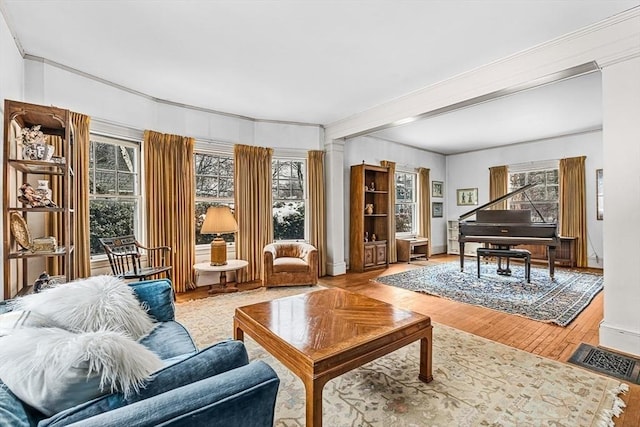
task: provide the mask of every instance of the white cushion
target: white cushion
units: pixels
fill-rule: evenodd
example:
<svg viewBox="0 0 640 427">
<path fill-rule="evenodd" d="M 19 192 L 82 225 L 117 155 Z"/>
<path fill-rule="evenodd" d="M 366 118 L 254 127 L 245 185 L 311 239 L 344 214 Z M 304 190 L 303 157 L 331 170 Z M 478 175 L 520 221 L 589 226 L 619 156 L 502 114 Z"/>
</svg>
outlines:
<svg viewBox="0 0 640 427">
<path fill-rule="evenodd" d="M 22 328 L 17 332 L 0 338 L 0 378 L 5 384 L 19 399 L 48 416 L 108 393 L 118 391 L 128 395 L 139 391 L 151 374 L 163 367 L 162 361 L 153 353 L 140 344 L 117 332 L 103 331 L 76 334 L 59 328 Z"/>
<path fill-rule="evenodd" d="M 122 280 L 112 276 L 105 276 L 92 277 L 65 284 L 60 284 L 37 293 L 14 299 L 12 303 L 14 310 L 31 311 L 47 318 L 50 322 L 49 326 L 59 327 L 75 332 L 89 332 L 101 330 L 119 331 L 126 334 L 136 340 L 149 333 L 154 326 L 152 320 L 136 297 L 133 289 Z"/>
</svg>

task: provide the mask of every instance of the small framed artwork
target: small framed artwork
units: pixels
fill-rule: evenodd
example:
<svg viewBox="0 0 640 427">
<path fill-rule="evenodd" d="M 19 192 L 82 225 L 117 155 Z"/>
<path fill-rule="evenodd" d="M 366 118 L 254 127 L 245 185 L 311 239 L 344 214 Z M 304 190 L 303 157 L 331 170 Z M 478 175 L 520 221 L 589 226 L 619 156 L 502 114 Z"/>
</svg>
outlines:
<svg viewBox="0 0 640 427">
<path fill-rule="evenodd" d="M 443 203 L 441 202 L 433 202 L 432 205 L 432 217 L 435 218 L 439 218 L 443 217 Z"/>
<path fill-rule="evenodd" d="M 472 205 L 478 205 L 478 188 L 467 188 L 465 189 L 457 189 L 457 205 L 461 206 Z"/>
<path fill-rule="evenodd" d="M 603 220 L 603 169 L 596 169 L 596 208 L 597 220 Z"/>
<path fill-rule="evenodd" d="M 432 197 L 441 198 L 443 197 L 443 182 L 439 181 L 432 181 Z"/>
</svg>

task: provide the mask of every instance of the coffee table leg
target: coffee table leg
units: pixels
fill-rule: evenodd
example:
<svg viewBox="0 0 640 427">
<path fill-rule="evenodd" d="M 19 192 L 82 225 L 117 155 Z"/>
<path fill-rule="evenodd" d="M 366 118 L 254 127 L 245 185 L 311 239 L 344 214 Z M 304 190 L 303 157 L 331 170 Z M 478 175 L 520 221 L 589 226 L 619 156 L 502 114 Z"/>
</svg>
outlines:
<svg viewBox="0 0 640 427">
<path fill-rule="evenodd" d="M 315 380 L 312 379 L 304 380 L 306 395 L 306 427 L 322 427 L 322 393 L 326 380 L 322 378 L 319 378 Z"/>
<path fill-rule="evenodd" d="M 233 334 L 234 336 L 234 340 L 238 340 L 243 341 L 244 339 L 244 333 L 242 329 L 238 326 L 238 324 L 234 318 L 234 329 Z"/>
<path fill-rule="evenodd" d="M 420 340 L 420 368 L 419 379 L 424 382 L 429 382 L 433 380 L 432 371 L 432 328 L 430 326 L 426 337 Z"/>
</svg>

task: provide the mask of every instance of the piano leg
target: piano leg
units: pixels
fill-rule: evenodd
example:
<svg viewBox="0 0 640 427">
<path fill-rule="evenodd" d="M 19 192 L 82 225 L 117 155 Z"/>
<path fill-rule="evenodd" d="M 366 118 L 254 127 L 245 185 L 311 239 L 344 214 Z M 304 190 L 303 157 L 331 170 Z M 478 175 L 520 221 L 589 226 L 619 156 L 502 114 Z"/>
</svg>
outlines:
<svg viewBox="0 0 640 427">
<path fill-rule="evenodd" d="M 550 279 L 554 279 L 555 259 L 556 246 L 549 246 L 548 249 L 549 265 Z"/>
<path fill-rule="evenodd" d="M 460 271 L 463 272 L 464 268 L 464 256 L 465 242 L 459 242 L 459 246 L 460 264 Z"/>
</svg>

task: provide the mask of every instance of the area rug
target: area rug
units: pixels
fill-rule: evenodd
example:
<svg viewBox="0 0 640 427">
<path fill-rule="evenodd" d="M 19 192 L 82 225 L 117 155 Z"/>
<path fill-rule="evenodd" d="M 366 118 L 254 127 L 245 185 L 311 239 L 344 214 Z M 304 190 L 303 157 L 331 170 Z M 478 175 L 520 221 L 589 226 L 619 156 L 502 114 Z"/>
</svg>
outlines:
<svg viewBox="0 0 640 427">
<path fill-rule="evenodd" d="M 496 274 L 496 263 L 481 263 L 481 278 L 477 278 L 477 262 L 466 260 L 464 270 L 460 272 L 460 262 L 450 262 L 406 271 L 401 273 L 379 277 L 374 281 L 411 290 L 526 317 L 534 320 L 566 326 L 585 308 L 603 287 L 603 275 L 556 269 L 554 280 L 550 278 L 548 268 L 531 267 L 531 283 L 526 283 L 523 264 L 511 264 L 512 276 L 504 276 Z"/>
<path fill-rule="evenodd" d="M 580 368 L 546 359 L 436 323 L 433 335 L 433 381 L 427 384 L 418 380 L 418 343 L 412 344 L 332 380 L 325 385 L 323 395 L 323 425 L 335 427 L 354 427 L 503 426 L 613 426 L 613 417 L 620 414 L 624 405 L 618 395 L 628 388 L 624 383 Z M 232 336 L 232 318 L 235 307 L 314 290 L 319 287 L 261 289 L 234 294 L 228 294 L 176 304 L 177 319 L 191 331 L 198 346 L 203 347 Z M 250 338 L 245 340 L 251 360 L 262 359 L 274 368 L 281 380 L 276 405 L 276 427 L 305 426 L 305 396 L 303 382 Z"/>
</svg>

